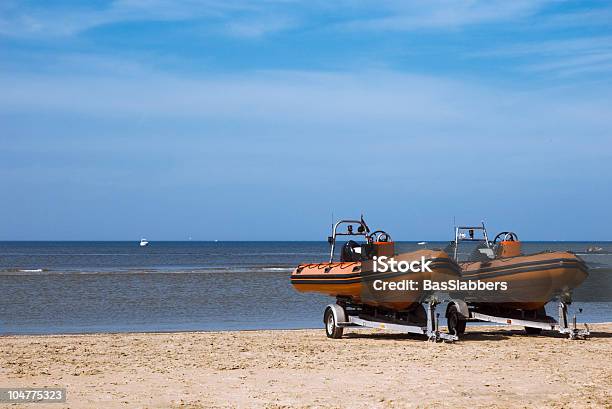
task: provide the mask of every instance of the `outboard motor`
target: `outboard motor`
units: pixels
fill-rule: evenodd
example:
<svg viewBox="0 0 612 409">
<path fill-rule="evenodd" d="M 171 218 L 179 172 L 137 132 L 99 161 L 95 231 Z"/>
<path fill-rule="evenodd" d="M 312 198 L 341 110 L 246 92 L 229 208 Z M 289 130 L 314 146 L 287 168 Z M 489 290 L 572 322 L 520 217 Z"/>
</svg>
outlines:
<svg viewBox="0 0 612 409">
<path fill-rule="evenodd" d="M 363 257 L 362 252 L 362 246 L 354 240 L 349 240 L 342 246 L 340 261 L 343 262 L 356 262 L 361 261 Z"/>
</svg>

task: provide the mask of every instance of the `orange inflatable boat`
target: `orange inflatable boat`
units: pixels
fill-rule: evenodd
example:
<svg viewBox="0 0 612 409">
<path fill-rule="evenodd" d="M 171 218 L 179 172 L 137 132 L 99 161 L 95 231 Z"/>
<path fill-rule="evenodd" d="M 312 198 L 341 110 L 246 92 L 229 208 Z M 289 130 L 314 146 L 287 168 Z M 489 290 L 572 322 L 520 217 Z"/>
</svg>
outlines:
<svg viewBox="0 0 612 409">
<path fill-rule="evenodd" d="M 320 263 L 299 265 L 291 275 L 291 283 L 298 292 L 316 292 L 335 297 L 340 301 L 345 300 L 350 304 L 364 305 L 383 308 L 395 311 L 407 311 L 415 308 L 429 296 L 430 292 L 424 290 L 423 280 L 446 280 L 459 277 L 459 266 L 442 250 L 422 250 L 398 254 L 390 235 L 381 230 L 371 232 L 362 217 L 361 220 L 341 220 L 334 225 L 328 241 L 331 247 L 329 261 Z M 375 269 L 376 260 L 391 259 L 406 266 L 422 265 L 427 267 L 416 271 L 408 271 Z M 362 238 L 362 243 L 350 239 L 343 244 L 340 250 L 339 261 L 334 261 L 336 249 L 336 240 L 342 236 L 358 236 Z M 385 290 L 395 285 L 401 286 L 412 280 L 415 289 L 403 291 Z"/>
<path fill-rule="evenodd" d="M 544 252 L 523 255 L 521 243 L 514 232 L 501 232 L 490 242 L 485 225 L 475 227 L 456 227 L 455 241 L 447 249 L 461 268 L 461 280 L 478 280 L 486 282 L 501 282 L 506 283 L 507 290 L 486 294 L 464 293 L 459 296 L 468 302 L 488 304 L 492 303 L 498 306 L 526 310 L 541 310 L 546 303 L 557 297 L 568 298 L 572 290 L 580 285 L 588 276 L 588 269 L 585 262 L 578 256 L 573 253 L 564 251 Z M 462 241 L 476 242 L 476 246 L 466 260 L 460 260 L 459 246 Z M 475 238 L 475 231 L 481 233 L 482 238 Z"/>
</svg>

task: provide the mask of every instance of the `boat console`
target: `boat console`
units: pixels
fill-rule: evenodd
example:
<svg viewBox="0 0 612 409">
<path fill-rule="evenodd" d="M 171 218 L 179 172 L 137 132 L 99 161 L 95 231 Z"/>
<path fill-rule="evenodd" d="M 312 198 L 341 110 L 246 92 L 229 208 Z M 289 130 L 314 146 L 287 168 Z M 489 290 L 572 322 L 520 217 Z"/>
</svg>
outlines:
<svg viewBox="0 0 612 409">
<path fill-rule="evenodd" d="M 497 257 L 515 257 L 521 255 L 521 243 L 518 239 L 517 235 L 512 232 L 500 232 L 494 239 L 492 243 L 493 248 Z"/>
</svg>

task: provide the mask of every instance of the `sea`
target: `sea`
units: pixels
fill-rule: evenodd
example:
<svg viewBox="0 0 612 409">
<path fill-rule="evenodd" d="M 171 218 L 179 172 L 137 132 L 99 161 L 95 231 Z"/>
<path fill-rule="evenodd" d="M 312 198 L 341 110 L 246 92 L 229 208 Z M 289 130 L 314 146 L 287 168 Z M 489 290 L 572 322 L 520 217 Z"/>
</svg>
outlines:
<svg viewBox="0 0 612 409">
<path fill-rule="evenodd" d="M 289 277 L 292 269 L 300 263 L 325 261 L 330 255 L 327 242 L 152 242 L 146 247 L 140 247 L 138 242 L 23 242 L 0 242 L 0 334 L 45 334 L 123 332 L 142 332 L 321 328 L 324 307 L 335 300 L 327 296 L 310 293 L 299 293 L 292 288 Z M 570 312 L 578 314 L 579 322 L 612 322 L 612 242 L 523 242 L 523 253 L 531 253 L 546 250 L 570 250 L 580 255 L 590 267 L 589 278 L 578 290 Z M 397 251 L 410 251 L 424 248 L 444 248 L 449 242 L 433 242 L 420 245 L 415 242 L 396 242 Z M 597 254 L 586 253 L 588 247 L 601 247 Z M 555 304 L 549 303 L 550 314 L 556 316 Z"/>
</svg>

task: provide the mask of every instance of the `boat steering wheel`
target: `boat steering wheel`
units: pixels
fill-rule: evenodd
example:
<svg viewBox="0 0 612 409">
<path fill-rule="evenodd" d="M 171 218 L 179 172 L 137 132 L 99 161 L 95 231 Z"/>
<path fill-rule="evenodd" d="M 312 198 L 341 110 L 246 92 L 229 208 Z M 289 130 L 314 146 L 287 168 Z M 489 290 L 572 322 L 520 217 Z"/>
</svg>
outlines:
<svg viewBox="0 0 612 409">
<path fill-rule="evenodd" d="M 495 244 L 499 241 L 518 241 L 518 239 L 517 235 L 513 232 L 502 232 L 495 236 L 495 237 L 493 241 L 493 244 Z"/>
<path fill-rule="evenodd" d="M 369 235 L 369 237 L 372 241 L 377 242 L 388 242 L 392 241 L 391 237 L 389 234 L 382 230 L 377 230 Z"/>
</svg>

